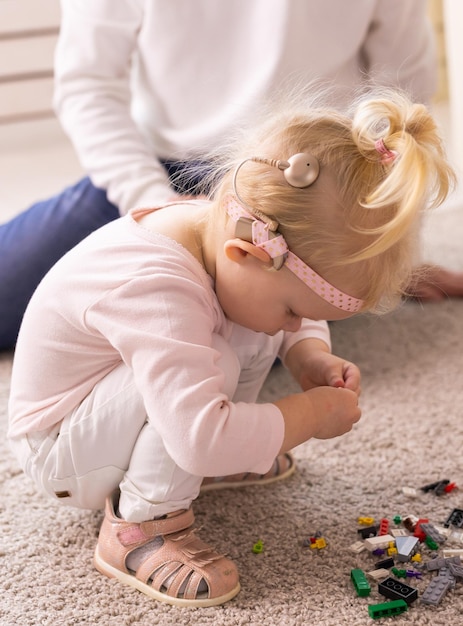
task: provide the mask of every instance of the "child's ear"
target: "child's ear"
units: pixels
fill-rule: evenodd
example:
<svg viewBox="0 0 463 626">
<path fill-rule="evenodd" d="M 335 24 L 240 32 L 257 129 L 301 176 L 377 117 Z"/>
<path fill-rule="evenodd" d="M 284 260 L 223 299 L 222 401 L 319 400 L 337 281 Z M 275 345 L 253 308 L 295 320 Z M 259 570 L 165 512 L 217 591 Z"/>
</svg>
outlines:
<svg viewBox="0 0 463 626">
<path fill-rule="evenodd" d="M 235 262 L 241 262 L 247 255 L 251 255 L 263 263 L 267 264 L 271 264 L 272 260 L 266 251 L 247 241 L 237 238 L 226 241 L 224 245 L 224 251 L 227 258 Z"/>
</svg>

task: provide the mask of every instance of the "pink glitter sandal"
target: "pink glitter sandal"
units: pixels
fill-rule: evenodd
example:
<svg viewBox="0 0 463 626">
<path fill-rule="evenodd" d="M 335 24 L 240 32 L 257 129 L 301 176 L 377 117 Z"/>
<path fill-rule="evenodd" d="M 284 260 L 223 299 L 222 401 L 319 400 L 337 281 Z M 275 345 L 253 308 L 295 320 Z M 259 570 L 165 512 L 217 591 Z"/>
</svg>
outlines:
<svg viewBox="0 0 463 626">
<path fill-rule="evenodd" d="M 204 478 L 201 487 L 202 492 L 206 491 L 230 488 L 236 488 L 255 485 L 260 486 L 273 483 L 287 478 L 293 474 L 295 470 L 295 463 L 291 453 L 285 453 L 279 455 L 275 460 L 271 468 L 267 473 L 262 475 L 254 473 L 244 473 L 221 477 L 210 477 Z"/>
<path fill-rule="evenodd" d="M 139 523 L 131 523 L 118 518 L 115 512 L 120 494 L 116 492 L 106 500 L 105 514 L 94 556 L 94 565 L 99 572 L 133 587 L 159 601 L 174 605 L 188 607 L 208 607 L 222 604 L 231 599 L 240 591 L 238 572 L 233 562 L 216 552 L 197 537 L 191 527 L 195 518 L 191 509 L 166 518 Z M 136 572 L 129 569 L 126 564 L 128 555 L 153 541 L 153 551 L 147 550 L 142 557 Z"/>
</svg>

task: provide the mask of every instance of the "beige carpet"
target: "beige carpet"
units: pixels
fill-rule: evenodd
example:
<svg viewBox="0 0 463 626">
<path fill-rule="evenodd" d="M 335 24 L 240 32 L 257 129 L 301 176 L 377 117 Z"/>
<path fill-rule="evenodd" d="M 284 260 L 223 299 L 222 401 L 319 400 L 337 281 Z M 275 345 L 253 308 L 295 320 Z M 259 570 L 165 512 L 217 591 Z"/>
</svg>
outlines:
<svg viewBox="0 0 463 626">
<path fill-rule="evenodd" d="M 352 433 L 338 440 L 309 442 L 295 450 L 299 472 L 284 484 L 235 492 L 210 493 L 200 497 L 195 506 L 198 524 L 203 526 L 201 535 L 234 558 L 241 572 L 242 590 L 235 600 L 220 608 L 185 610 L 159 604 L 98 574 L 92 567 L 92 555 L 102 514 L 63 508 L 36 494 L 34 486 L 22 475 L 2 436 L 0 455 L 1 480 L 0 503 L 0 625 L 5 626 L 46 625 L 55 626 L 88 625 L 147 626 L 155 625 L 294 626 L 361 626 L 375 623 L 368 616 L 367 604 L 383 602 L 374 582 L 370 598 L 357 597 L 350 581 L 351 568 L 373 569 L 374 558 L 366 554 L 354 555 L 348 547 L 357 540 L 357 516 L 389 517 L 413 514 L 440 524 L 454 508 L 463 508 L 463 301 L 451 301 L 423 307 L 409 303 L 382 320 L 363 317 L 332 325 L 335 351 L 358 363 L 363 372 L 363 418 Z M 463 268 L 463 218 L 457 208 L 435 213 L 426 230 L 428 259 Z M 463 624 L 463 581 L 450 591 L 437 608 L 415 602 L 406 614 L 389 620 L 396 625 L 457 626 Z M 421 494 L 416 500 L 403 495 L 402 487 L 416 487 L 447 477 L 462 487 L 448 495 Z M 6 413 L 11 355 L 0 356 L 0 416 L 2 432 L 6 430 Z M 285 371 L 275 367 L 262 395 L 269 400 L 294 388 Z M 320 551 L 302 547 L 302 541 L 319 530 L 326 539 L 328 546 Z M 420 582 L 407 582 L 422 591 L 432 578 L 428 572 Z M 260 538 L 264 543 L 264 553 L 253 555 L 252 546 Z M 422 558 L 429 559 L 430 551 L 425 549 Z"/>
</svg>

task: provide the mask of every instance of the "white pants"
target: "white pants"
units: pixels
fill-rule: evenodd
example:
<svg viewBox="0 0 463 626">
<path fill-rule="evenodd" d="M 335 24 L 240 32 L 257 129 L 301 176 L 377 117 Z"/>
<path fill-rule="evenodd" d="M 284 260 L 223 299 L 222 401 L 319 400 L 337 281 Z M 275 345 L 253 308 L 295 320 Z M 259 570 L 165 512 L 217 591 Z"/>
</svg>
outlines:
<svg viewBox="0 0 463 626">
<path fill-rule="evenodd" d="M 84 508 L 97 509 L 103 508 L 106 496 L 119 486 L 121 491 L 120 506 L 121 516 L 128 521 L 139 522 L 174 511 L 188 508 L 199 493 L 202 478 L 183 471 L 167 453 L 155 426 L 146 415 L 143 400 L 138 392 L 130 369 L 123 362 L 95 386 L 91 393 L 59 424 L 45 432 L 30 434 L 10 442 L 25 472 L 46 492 L 62 503 Z M 255 402 L 281 345 L 282 333 L 272 337 L 261 334 L 253 334 L 253 344 L 249 344 L 250 334 L 237 327 L 228 343 L 218 335 L 213 336 L 213 347 L 221 353 L 219 364 L 225 374 L 225 394 L 235 401 Z"/>
</svg>

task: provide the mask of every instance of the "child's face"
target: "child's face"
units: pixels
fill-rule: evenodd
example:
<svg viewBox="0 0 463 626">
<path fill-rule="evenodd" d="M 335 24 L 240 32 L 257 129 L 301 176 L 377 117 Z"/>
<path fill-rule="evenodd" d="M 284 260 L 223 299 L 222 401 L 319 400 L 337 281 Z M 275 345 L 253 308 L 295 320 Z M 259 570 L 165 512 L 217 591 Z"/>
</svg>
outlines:
<svg viewBox="0 0 463 626">
<path fill-rule="evenodd" d="M 304 317 L 315 320 L 339 320 L 351 317 L 353 313 L 336 308 L 317 295 L 286 267 L 278 271 L 269 271 L 265 265 L 249 254 L 241 263 L 226 260 L 223 266 L 217 268 L 216 283 L 216 294 L 227 317 L 234 322 L 258 332 L 262 332 L 272 335 L 281 330 L 293 332 L 298 330 Z M 343 290 L 344 285 L 337 283 L 337 287 Z"/>
</svg>

